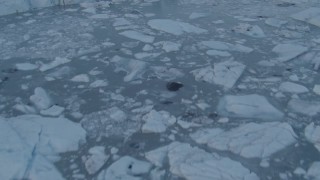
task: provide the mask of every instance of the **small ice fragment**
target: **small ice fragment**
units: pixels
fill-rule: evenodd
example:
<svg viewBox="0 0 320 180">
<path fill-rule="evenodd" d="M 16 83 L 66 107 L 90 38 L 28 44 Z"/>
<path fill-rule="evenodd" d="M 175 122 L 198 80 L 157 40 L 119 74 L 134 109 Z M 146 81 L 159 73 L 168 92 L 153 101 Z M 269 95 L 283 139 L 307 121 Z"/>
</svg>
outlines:
<svg viewBox="0 0 320 180">
<path fill-rule="evenodd" d="M 34 91 L 34 95 L 30 96 L 30 101 L 38 108 L 36 109 L 43 110 L 48 109 L 52 104 L 52 102 L 49 96 L 46 91 L 42 88 L 40 87 L 36 87 Z"/>
<path fill-rule="evenodd" d="M 39 66 L 34 64 L 28 63 L 18 63 L 17 65 L 16 63 L 16 67 L 18 70 L 27 71 L 34 70 L 38 68 Z"/>
<path fill-rule="evenodd" d="M 71 81 L 76 82 L 84 82 L 85 83 L 90 82 L 90 79 L 88 75 L 86 74 L 81 74 L 74 76 L 71 80 Z"/>
<path fill-rule="evenodd" d="M 105 154 L 105 147 L 101 146 L 96 146 L 89 149 L 89 157 L 85 158 L 85 165 L 86 169 L 89 174 L 93 174 L 97 172 L 106 162 L 109 158 L 109 156 Z"/>
<path fill-rule="evenodd" d="M 283 92 L 295 93 L 296 94 L 309 92 L 309 91 L 306 87 L 299 84 L 294 83 L 290 82 L 282 82 L 280 85 L 279 90 Z"/>
</svg>

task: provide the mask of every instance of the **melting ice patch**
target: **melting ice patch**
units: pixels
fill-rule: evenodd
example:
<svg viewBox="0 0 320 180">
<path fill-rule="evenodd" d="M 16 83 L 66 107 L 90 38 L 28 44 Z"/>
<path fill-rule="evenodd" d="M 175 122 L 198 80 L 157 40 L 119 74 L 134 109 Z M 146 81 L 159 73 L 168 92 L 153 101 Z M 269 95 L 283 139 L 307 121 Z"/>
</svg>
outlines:
<svg viewBox="0 0 320 180">
<path fill-rule="evenodd" d="M 196 81 L 202 81 L 223 86 L 226 90 L 232 88 L 242 74 L 245 69 L 246 66 L 238 62 L 231 60 L 227 61 L 226 61 L 214 64 L 214 67 L 208 66 L 203 68 L 197 69 L 191 72 L 195 77 Z"/>
<path fill-rule="evenodd" d="M 63 179 L 52 163 L 50 159 L 60 153 L 77 150 L 80 141 L 85 141 L 86 134 L 79 124 L 74 123 L 64 118 L 45 118 L 35 115 L 25 115 L 7 119 L 0 117 L 0 166 L 0 179 L 53 179 L 57 179 L 58 180 Z"/>
<path fill-rule="evenodd" d="M 259 179 L 256 174 L 251 172 L 240 163 L 232 160 L 228 158 L 222 157 L 217 154 L 213 153 L 209 153 L 199 148 L 190 146 L 189 144 L 177 142 L 173 142 L 173 143 L 146 153 L 146 158 L 151 162 L 157 166 L 162 166 L 166 159 L 169 161 L 170 171 L 174 174 L 185 179 L 190 180 L 237 180 L 241 179 L 246 180 L 257 180 Z"/>
<path fill-rule="evenodd" d="M 266 98 L 262 96 L 255 94 L 252 94 L 248 95 L 227 95 L 220 99 L 217 109 L 218 113 L 225 116 L 235 117 L 248 118 L 252 118 L 269 120 L 273 120 L 282 119 L 284 115 L 283 113 L 270 104 Z"/>
<path fill-rule="evenodd" d="M 148 21 L 148 25 L 152 28 L 157 30 L 169 33 L 175 35 L 181 35 L 185 33 L 193 33 L 197 34 L 206 33 L 207 31 L 207 30 L 194 26 L 188 23 L 177 21 L 172 20 L 168 19 L 154 19 Z"/>
<path fill-rule="evenodd" d="M 263 158 L 268 157 L 274 153 L 287 147 L 295 142 L 296 135 L 290 125 L 286 123 L 274 122 L 264 123 L 259 124 L 255 123 L 250 123 L 242 125 L 229 131 L 224 131 L 220 129 L 212 129 L 200 130 L 190 135 L 197 143 L 206 144 L 210 147 L 215 149 L 222 150 L 226 151 L 227 150 L 240 155 L 247 158 Z"/>
</svg>

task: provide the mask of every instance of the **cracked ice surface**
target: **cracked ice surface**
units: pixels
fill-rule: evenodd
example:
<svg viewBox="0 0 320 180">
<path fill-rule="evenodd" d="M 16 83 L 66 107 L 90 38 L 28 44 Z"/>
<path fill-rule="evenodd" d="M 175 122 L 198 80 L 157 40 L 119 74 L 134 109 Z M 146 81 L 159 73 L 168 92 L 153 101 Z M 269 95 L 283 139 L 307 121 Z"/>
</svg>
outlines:
<svg viewBox="0 0 320 180">
<path fill-rule="evenodd" d="M 223 115 L 232 117 L 253 118 L 272 120 L 282 119 L 284 115 L 282 112 L 277 109 L 272 105 L 271 105 L 265 97 L 255 94 L 251 94 L 249 95 L 239 95 L 241 96 L 227 95 L 220 99 L 217 109 L 220 114 Z"/>
<path fill-rule="evenodd" d="M 0 164 L 0 175 L 1 179 L 24 178 L 41 179 L 45 178 L 56 179 L 64 179 L 56 169 L 52 163 L 52 160 L 57 159 L 54 157 L 60 153 L 70 151 L 74 151 L 78 149 L 80 141 L 85 141 L 86 132 L 79 125 L 63 118 L 45 118 L 35 115 L 25 115 L 12 118 L 0 118 L 0 145 L 1 143 L 0 149 L 1 153 L 0 154 L 1 159 Z"/>
<path fill-rule="evenodd" d="M 185 143 L 173 142 L 173 143 L 146 153 L 146 158 L 151 162 L 157 166 L 162 166 L 166 158 L 167 159 L 170 167 L 170 171 L 175 174 L 188 180 L 210 180 L 214 179 L 221 180 L 257 180 L 259 179 L 256 175 L 246 168 L 240 163 L 232 160 L 228 158 L 222 157 L 214 153 L 209 153 L 203 150 Z"/>
<path fill-rule="evenodd" d="M 203 81 L 223 86 L 226 90 L 232 88 L 239 78 L 243 72 L 245 68 L 245 65 L 235 61 L 229 60 L 230 61 L 219 62 L 221 63 L 214 64 L 213 68 L 209 66 L 199 69 L 192 71 L 193 75 L 194 75 L 196 80 L 199 81 Z"/>
<path fill-rule="evenodd" d="M 224 131 L 220 129 L 212 129 L 200 130 L 190 135 L 197 143 L 206 144 L 210 147 L 219 150 L 227 150 L 240 155 L 247 158 L 264 158 L 268 157 L 274 153 L 287 147 L 295 142 L 297 137 L 292 128 L 289 124 L 276 122 L 269 123 L 260 123 L 262 124 L 252 123 L 246 124 L 228 131 Z"/>
</svg>

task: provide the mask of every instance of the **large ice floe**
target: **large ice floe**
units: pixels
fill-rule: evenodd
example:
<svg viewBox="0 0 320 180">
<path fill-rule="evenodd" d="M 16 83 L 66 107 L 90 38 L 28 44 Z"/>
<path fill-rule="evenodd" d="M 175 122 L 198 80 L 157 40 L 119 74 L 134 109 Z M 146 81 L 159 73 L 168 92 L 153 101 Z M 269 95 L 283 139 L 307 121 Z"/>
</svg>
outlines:
<svg viewBox="0 0 320 180">
<path fill-rule="evenodd" d="M 297 57 L 298 56 L 304 53 L 308 50 L 308 48 L 298 44 L 278 44 L 272 49 L 272 53 L 273 52 L 277 54 L 278 54 L 278 58 L 276 60 L 280 61 L 281 62 L 285 62 Z"/>
<path fill-rule="evenodd" d="M 232 117 L 251 118 L 270 120 L 277 120 L 282 119 L 284 115 L 280 110 L 276 109 L 273 105 L 269 103 L 267 99 L 263 96 L 255 94 L 252 94 L 248 95 L 227 95 L 221 98 L 218 105 L 217 110 L 219 114 L 226 116 Z"/>
<path fill-rule="evenodd" d="M 64 118 L 46 118 L 35 115 L 25 115 L 6 119 L 1 117 L 0 118 L 0 160 L 0 179 L 36 179 L 34 180 L 49 179 L 55 180 L 64 179 L 56 169 L 52 163 L 57 159 L 59 153 L 77 150 L 81 141 L 85 142 L 86 133 L 79 124 L 74 123 Z"/>
<path fill-rule="evenodd" d="M 303 11 L 292 15 L 291 17 L 297 20 L 304 21 L 306 22 L 314 25 L 320 27 L 320 8 L 316 7 L 312 7 L 312 8 L 307 9 Z"/>
<path fill-rule="evenodd" d="M 197 34 L 206 33 L 207 31 L 207 30 L 194 26 L 188 23 L 177 21 L 176 21 L 169 19 L 152 19 L 154 20 L 149 20 L 148 25 L 152 28 L 161 31 L 169 33 L 175 35 L 181 35 L 185 33 L 193 33 Z"/>
<path fill-rule="evenodd" d="M 256 174 L 252 172 L 240 163 L 236 161 L 230 159 L 226 157 L 222 157 L 215 153 L 209 153 L 197 147 L 193 147 L 189 144 L 177 142 L 173 142 L 173 143 L 146 153 L 145 155 L 148 160 L 157 166 L 163 166 L 168 161 L 170 171 L 174 174 L 187 180 L 250 180 L 257 180 L 259 179 Z"/>
<path fill-rule="evenodd" d="M 245 69 L 246 66 L 236 61 L 230 60 L 222 62 L 218 63 L 217 63 L 212 66 L 209 66 L 192 71 L 192 73 L 197 81 L 202 81 L 222 86 L 226 89 L 231 89 L 240 77 Z"/>
<path fill-rule="evenodd" d="M 195 133 L 191 134 L 192 139 L 201 144 L 206 144 L 210 147 L 216 149 L 225 151 L 229 151 L 247 158 L 264 158 L 268 157 L 274 153 L 287 147 L 295 142 L 297 137 L 292 128 L 289 124 L 285 123 L 277 122 L 270 122 L 266 123 L 251 123 L 245 124 L 233 129 L 226 131 L 217 128 L 209 129 L 201 129 Z"/>
</svg>

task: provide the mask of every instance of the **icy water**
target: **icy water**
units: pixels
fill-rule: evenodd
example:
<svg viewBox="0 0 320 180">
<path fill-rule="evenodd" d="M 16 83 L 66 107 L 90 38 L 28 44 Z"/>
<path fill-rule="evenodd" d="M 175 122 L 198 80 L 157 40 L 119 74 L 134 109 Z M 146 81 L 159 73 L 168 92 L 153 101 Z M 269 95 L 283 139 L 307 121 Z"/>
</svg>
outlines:
<svg viewBox="0 0 320 180">
<path fill-rule="evenodd" d="M 320 4 L 316 1 L 302 1 L 226 0 L 222 1 L 204 0 L 168 0 L 150 1 L 103 2 L 51 8 L 0 17 L 0 179 L 55 179 L 140 180 L 186 180 L 320 179 L 320 81 L 319 77 L 320 53 Z"/>
</svg>

